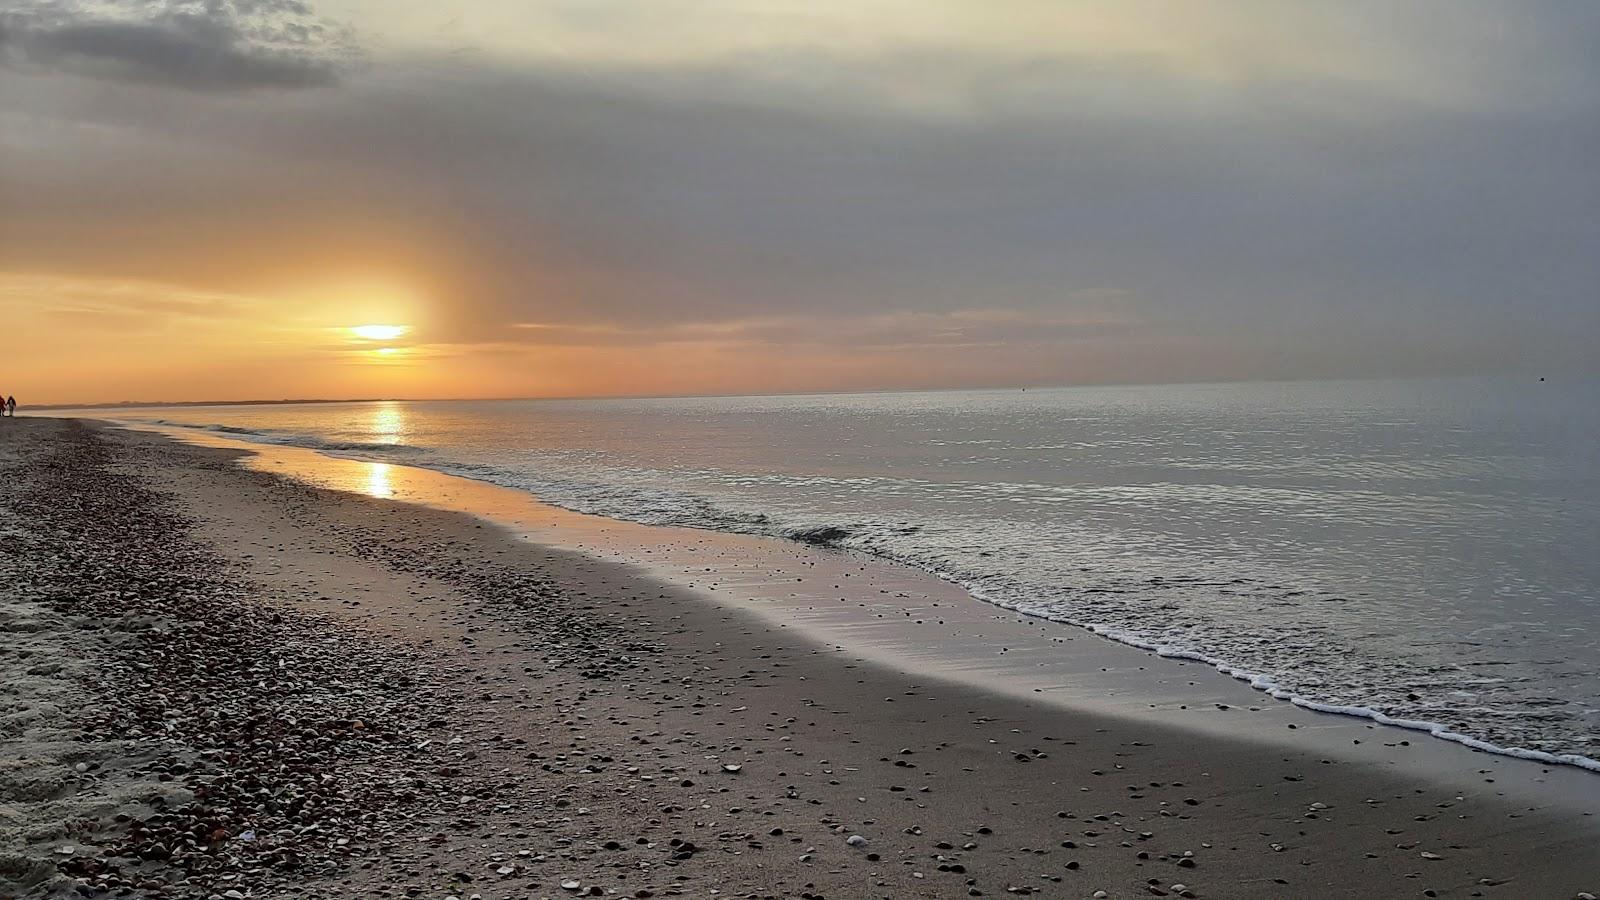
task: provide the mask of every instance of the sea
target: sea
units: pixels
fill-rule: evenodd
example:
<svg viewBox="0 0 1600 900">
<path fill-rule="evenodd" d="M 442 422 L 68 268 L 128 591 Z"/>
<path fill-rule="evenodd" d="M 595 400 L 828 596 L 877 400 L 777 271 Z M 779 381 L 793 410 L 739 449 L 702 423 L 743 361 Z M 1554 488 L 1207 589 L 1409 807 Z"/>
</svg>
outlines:
<svg viewBox="0 0 1600 900">
<path fill-rule="evenodd" d="M 248 441 L 306 447 L 340 456 L 420 466 L 518 489 L 574 511 L 642 522 L 765 535 L 884 557 L 960 583 L 981 601 L 1072 625 L 1164 655 L 1204 661 L 1290 703 L 1415 727 L 1482 748 L 1600 769 L 1600 380 L 1505 378 L 1138 386 L 653 399 L 414 401 L 123 409 L 98 416 L 211 431 Z"/>
</svg>

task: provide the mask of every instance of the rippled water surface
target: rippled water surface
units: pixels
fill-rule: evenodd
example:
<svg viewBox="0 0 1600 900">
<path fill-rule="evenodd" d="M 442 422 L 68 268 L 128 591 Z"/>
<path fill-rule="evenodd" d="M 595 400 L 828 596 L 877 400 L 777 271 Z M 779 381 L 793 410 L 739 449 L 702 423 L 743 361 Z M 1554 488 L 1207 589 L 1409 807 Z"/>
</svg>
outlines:
<svg viewBox="0 0 1600 900">
<path fill-rule="evenodd" d="M 1179 386 L 655 400 L 430 402 L 154 409 L 116 413 L 119 417 L 225 430 L 247 440 L 300 444 L 344 455 L 422 465 L 516 487 L 572 509 L 637 520 L 784 535 L 872 551 L 958 579 L 983 599 L 1234 669 L 1299 700 L 1433 723 L 1499 746 L 1600 757 L 1600 383 L 1502 379 Z"/>
</svg>

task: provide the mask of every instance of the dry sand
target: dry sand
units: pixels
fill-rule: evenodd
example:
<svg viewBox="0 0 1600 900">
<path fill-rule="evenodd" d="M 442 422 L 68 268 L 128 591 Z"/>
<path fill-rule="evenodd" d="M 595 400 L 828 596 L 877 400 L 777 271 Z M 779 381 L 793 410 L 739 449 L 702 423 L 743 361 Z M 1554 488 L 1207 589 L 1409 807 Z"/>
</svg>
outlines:
<svg viewBox="0 0 1600 900">
<path fill-rule="evenodd" d="M 1600 829 L 1582 804 L 1551 804 L 1468 768 L 1421 779 L 1334 752 L 1130 719 L 847 657 L 763 615 L 643 576 L 637 569 L 529 543 L 460 513 L 324 490 L 238 467 L 234 454 L 48 419 L 16 419 L 0 431 L 6 573 L 0 662 L 7 676 L 0 768 L 0 875 L 15 893 L 114 891 L 165 896 L 528 898 L 565 896 L 940 897 L 1023 894 L 1059 897 L 1576 897 L 1600 889 Z M 1374 731 L 1376 745 L 1427 739 Z"/>
</svg>

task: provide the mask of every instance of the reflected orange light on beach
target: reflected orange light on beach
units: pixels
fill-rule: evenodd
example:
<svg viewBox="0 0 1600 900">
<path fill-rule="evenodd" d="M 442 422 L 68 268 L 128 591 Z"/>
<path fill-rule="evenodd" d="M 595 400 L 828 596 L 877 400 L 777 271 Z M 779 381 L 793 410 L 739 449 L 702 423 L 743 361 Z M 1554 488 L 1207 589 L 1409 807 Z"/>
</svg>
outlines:
<svg viewBox="0 0 1600 900">
<path fill-rule="evenodd" d="M 394 489 L 391 480 L 391 465 L 384 463 L 367 463 L 366 479 L 362 488 L 363 492 L 372 497 L 384 499 L 394 496 Z"/>
</svg>

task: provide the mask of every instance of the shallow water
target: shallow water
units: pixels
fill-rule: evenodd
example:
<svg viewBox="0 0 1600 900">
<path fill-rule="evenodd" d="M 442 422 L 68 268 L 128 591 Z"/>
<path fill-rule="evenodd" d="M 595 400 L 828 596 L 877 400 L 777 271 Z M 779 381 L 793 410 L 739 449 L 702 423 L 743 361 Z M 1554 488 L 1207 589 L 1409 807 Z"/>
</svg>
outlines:
<svg viewBox="0 0 1600 900">
<path fill-rule="evenodd" d="M 342 455 L 425 466 L 531 491 L 547 502 L 622 519 L 800 537 L 862 549 L 940 573 L 995 603 L 1227 667 L 1300 702 L 1432 723 L 1498 746 L 1600 758 L 1600 462 L 1600 385 L 1523 379 L 1218 385 L 661 400 L 421 402 L 124 410 L 118 418 L 206 427 L 248 440 L 306 446 Z"/>
</svg>

